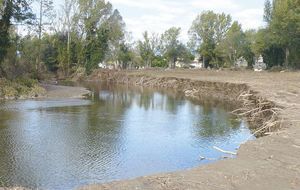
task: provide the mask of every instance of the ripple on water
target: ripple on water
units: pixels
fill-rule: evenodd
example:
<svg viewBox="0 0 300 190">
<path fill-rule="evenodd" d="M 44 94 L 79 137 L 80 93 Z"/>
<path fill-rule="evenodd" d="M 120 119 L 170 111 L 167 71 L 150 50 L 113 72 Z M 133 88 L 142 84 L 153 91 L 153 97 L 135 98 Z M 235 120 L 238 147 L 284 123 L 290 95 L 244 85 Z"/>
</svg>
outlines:
<svg viewBox="0 0 300 190">
<path fill-rule="evenodd" d="M 44 189 L 71 189 L 78 186 L 91 183 L 99 183 L 130 178 L 157 173 L 186 169 L 210 162 L 208 161 L 201 161 L 200 156 L 217 159 L 222 158 L 223 154 L 215 150 L 211 146 L 218 146 L 226 150 L 233 151 L 251 135 L 245 122 L 235 120 L 222 105 L 195 104 L 185 99 L 180 95 L 166 93 L 142 89 L 131 89 L 119 87 L 108 87 L 96 85 L 94 99 L 87 100 L 71 99 L 10 101 L 0 104 L 0 186 L 20 186 Z"/>
</svg>

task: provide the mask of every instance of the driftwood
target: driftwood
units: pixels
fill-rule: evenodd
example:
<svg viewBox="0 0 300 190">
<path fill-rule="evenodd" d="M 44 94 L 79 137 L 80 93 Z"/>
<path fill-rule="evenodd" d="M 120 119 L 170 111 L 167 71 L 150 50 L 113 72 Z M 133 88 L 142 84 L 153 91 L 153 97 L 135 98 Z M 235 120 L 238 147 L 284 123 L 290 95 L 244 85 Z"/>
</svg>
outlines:
<svg viewBox="0 0 300 190">
<path fill-rule="evenodd" d="M 275 130 L 281 125 L 282 121 L 279 120 L 279 113 L 282 109 L 277 107 L 271 102 L 260 97 L 255 96 L 251 91 L 246 91 L 248 92 L 244 92 L 238 97 L 238 101 L 242 102 L 242 108 L 237 109 L 232 112 L 231 113 L 239 117 L 243 117 L 247 119 L 247 121 L 251 124 L 250 128 L 252 128 L 254 137 L 255 136 L 262 136 L 274 131 Z"/>
<path fill-rule="evenodd" d="M 221 148 L 214 146 L 213 147 L 214 149 L 226 154 L 237 155 L 237 153 L 229 151 L 222 150 Z"/>
</svg>

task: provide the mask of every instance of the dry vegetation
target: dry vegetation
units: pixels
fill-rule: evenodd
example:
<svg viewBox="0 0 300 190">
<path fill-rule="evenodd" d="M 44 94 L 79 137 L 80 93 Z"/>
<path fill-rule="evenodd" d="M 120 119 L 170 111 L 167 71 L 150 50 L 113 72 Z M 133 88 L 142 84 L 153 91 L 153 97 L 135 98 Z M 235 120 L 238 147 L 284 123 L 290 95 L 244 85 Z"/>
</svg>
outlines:
<svg viewBox="0 0 300 190">
<path fill-rule="evenodd" d="M 36 80 L 30 79 L 20 79 L 13 81 L 8 80 L 6 79 L 0 78 L 0 99 L 17 99 L 36 98 L 45 95 L 46 92 L 44 88 L 40 87 L 40 86 Z"/>
</svg>

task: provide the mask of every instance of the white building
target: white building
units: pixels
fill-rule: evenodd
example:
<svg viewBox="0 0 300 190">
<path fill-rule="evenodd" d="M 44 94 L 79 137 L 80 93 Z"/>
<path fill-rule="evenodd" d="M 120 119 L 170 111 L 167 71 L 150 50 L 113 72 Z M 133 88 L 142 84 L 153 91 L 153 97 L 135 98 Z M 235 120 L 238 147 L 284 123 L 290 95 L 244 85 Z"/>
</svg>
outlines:
<svg viewBox="0 0 300 190">
<path fill-rule="evenodd" d="M 260 72 L 267 69 L 267 66 L 265 62 L 264 64 L 264 60 L 261 54 L 260 56 L 255 63 L 254 67 L 254 71 Z"/>
</svg>

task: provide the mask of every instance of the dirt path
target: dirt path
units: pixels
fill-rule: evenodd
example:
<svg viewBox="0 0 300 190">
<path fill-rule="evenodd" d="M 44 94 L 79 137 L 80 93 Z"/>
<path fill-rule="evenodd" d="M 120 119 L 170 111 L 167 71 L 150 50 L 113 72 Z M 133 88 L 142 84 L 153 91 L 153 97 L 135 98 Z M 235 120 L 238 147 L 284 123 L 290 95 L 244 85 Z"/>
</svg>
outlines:
<svg viewBox="0 0 300 190">
<path fill-rule="evenodd" d="M 235 189 L 259 189 L 264 190 L 269 189 L 273 190 L 294 189 L 300 189 L 300 73 L 266 73 L 242 72 L 218 71 L 190 71 L 179 70 L 175 71 L 152 71 L 130 72 L 127 74 L 132 75 L 141 74 L 156 77 L 172 77 L 196 80 L 247 84 L 253 90 L 259 92 L 259 95 L 266 98 L 271 101 L 284 108 L 280 114 L 284 121 L 282 130 L 269 136 L 258 139 L 254 141 L 250 141 L 241 146 L 238 152 L 238 158 L 231 160 L 225 160 L 212 164 L 196 168 L 189 170 L 143 177 L 131 180 L 99 185 L 92 185 L 83 187 L 80 189 L 110 189 L 115 190 L 122 189 L 145 189 L 149 190 L 160 189 L 172 189 L 176 190 L 191 189 L 198 189 L 209 190 L 224 189 L 228 190 Z"/>
<path fill-rule="evenodd" d="M 86 89 L 86 88 L 81 87 L 77 87 L 63 86 L 46 84 L 42 84 L 41 86 L 46 89 L 47 93 L 46 94 L 46 98 L 85 98 L 83 97 L 91 92 Z"/>
</svg>

